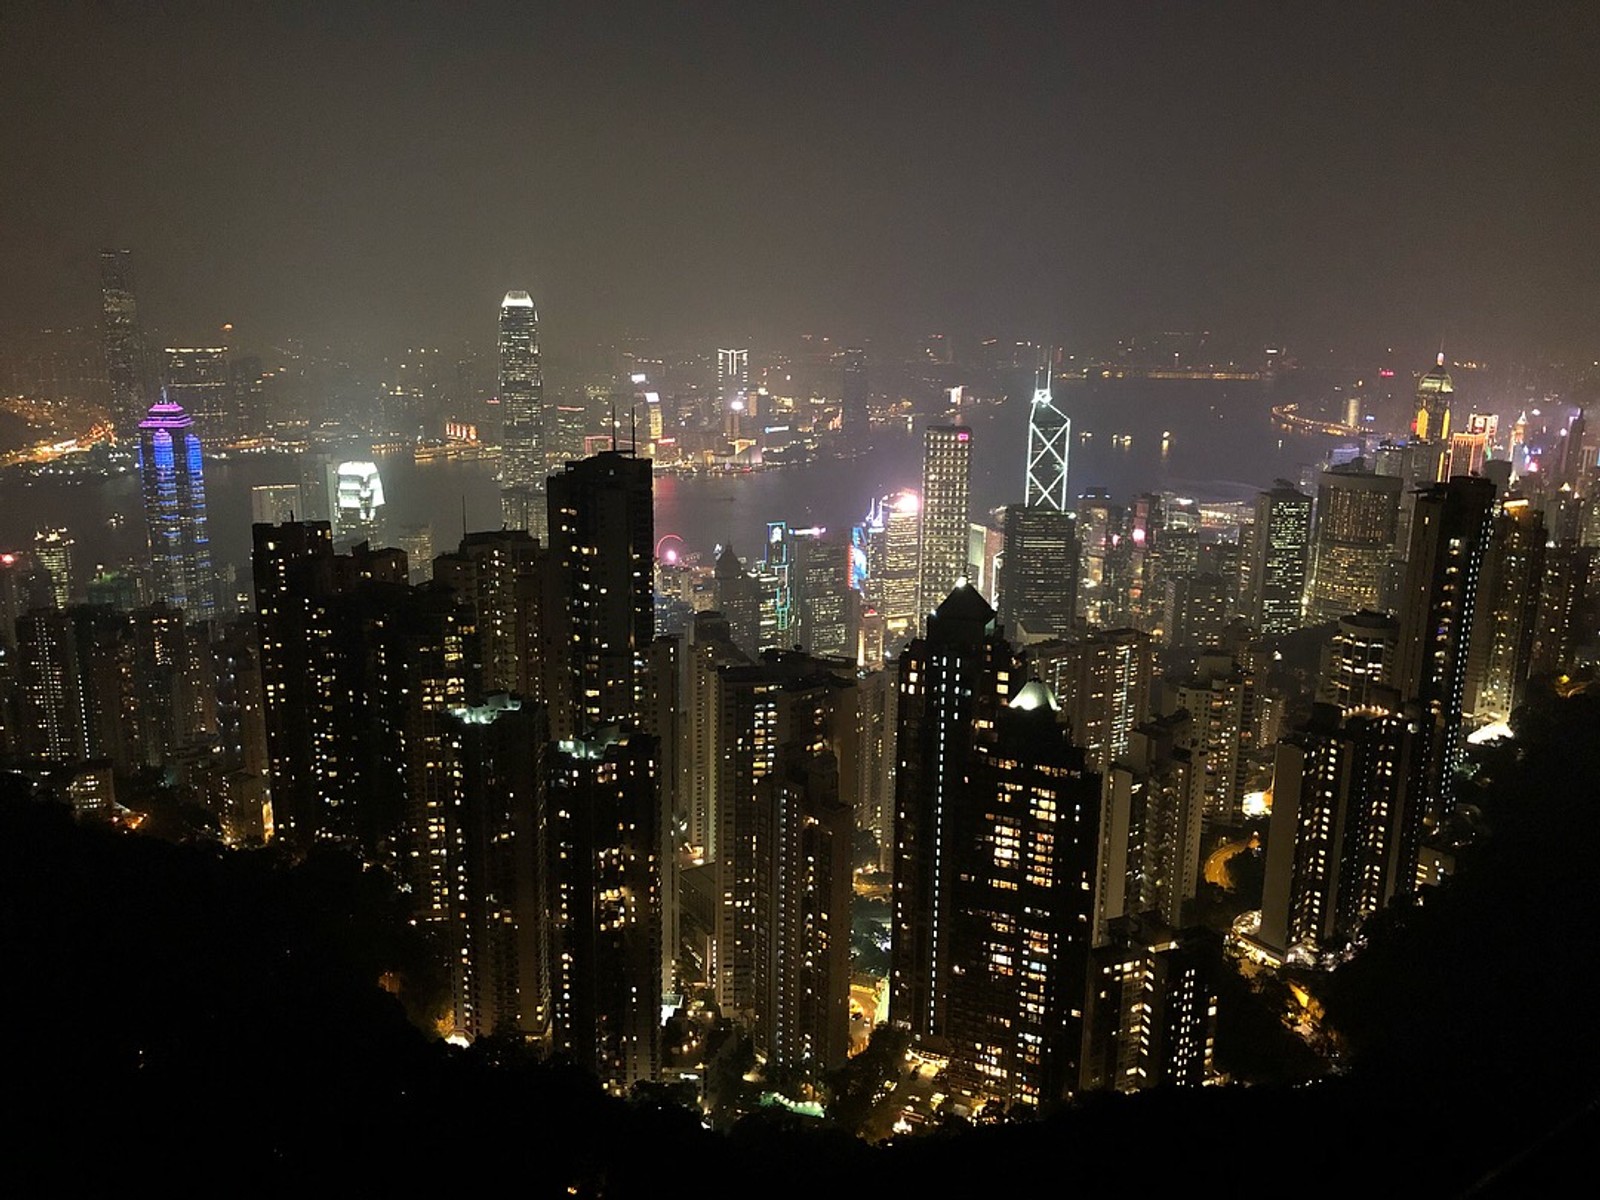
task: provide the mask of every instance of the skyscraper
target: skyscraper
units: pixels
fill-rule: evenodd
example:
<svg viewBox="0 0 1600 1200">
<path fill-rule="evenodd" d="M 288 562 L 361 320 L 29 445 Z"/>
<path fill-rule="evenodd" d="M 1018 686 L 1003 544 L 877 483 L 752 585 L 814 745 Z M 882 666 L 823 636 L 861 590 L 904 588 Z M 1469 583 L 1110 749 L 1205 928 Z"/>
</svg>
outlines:
<svg viewBox="0 0 1600 1200">
<path fill-rule="evenodd" d="M 1030 411 L 1024 504 L 1006 506 L 1003 563 L 997 601 L 1002 625 L 1016 641 L 1022 630 L 1064 638 L 1076 624 L 1078 583 L 1081 552 L 1067 490 L 1067 470 L 1071 421 L 1054 403 L 1047 377 L 1045 385 L 1035 390 Z"/>
<path fill-rule="evenodd" d="M 210 621 L 216 614 L 216 582 L 212 569 L 207 523 L 201 442 L 184 407 L 165 398 L 151 407 L 140 425 L 140 475 L 156 598 L 184 611 L 191 621 Z"/>
<path fill-rule="evenodd" d="M 1319 476 L 1311 582 L 1307 590 L 1306 621 L 1311 624 L 1328 622 L 1363 609 L 1375 610 L 1381 607 L 1383 581 L 1395 554 L 1402 481 L 1399 477 L 1370 473 L 1362 459 L 1348 464 L 1327 469 Z"/>
<path fill-rule="evenodd" d="M 58 527 L 45 527 L 36 532 L 32 551 L 34 562 L 46 574 L 50 598 L 56 608 L 65 608 L 72 600 L 74 587 L 73 552 L 76 543 L 67 529 Z"/>
<path fill-rule="evenodd" d="M 922 621 L 968 573 L 967 561 L 972 430 L 964 426 L 949 426 L 931 426 L 925 431 L 924 450 L 917 620 Z"/>
<path fill-rule="evenodd" d="M 230 351 L 226 346 L 204 347 L 169 347 L 164 350 L 163 379 L 164 386 L 162 400 L 184 407 L 191 417 L 195 435 L 207 446 L 215 447 L 226 443 L 238 435 L 238 412 L 233 393 L 233 379 L 229 361 Z"/>
<path fill-rule="evenodd" d="M 717 1001 L 723 1012 L 741 1014 L 759 1049 L 792 1066 L 832 1066 L 843 1060 L 847 1035 L 850 802 L 857 791 L 857 695 L 850 669 L 799 653 L 771 652 L 752 666 L 726 666 L 718 672 L 718 745 L 715 952 Z"/>
<path fill-rule="evenodd" d="M 1479 577 L 1488 542 L 1495 487 L 1488 479 L 1459 477 L 1421 489 L 1416 498 L 1404 587 L 1400 605 L 1400 625 L 1394 682 L 1402 700 L 1419 700 L 1432 722 L 1425 796 L 1434 825 L 1453 811 L 1453 778 L 1463 744 L 1461 726 L 1471 633 L 1477 609 Z"/>
<path fill-rule="evenodd" d="M 864 436 L 869 431 L 870 419 L 868 404 L 868 368 L 865 350 L 858 348 L 845 348 L 842 359 L 841 430 L 850 437 Z"/>
<path fill-rule="evenodd" d="M 129 250 L 107 249 L 100 252 L 102 300 L 103 341 L 107 375 L 112 395 L 112 415 L 120 436 L 130 437 L 150 402 L 147 351 L 139 318 Z"/>
<path fill-rule="evenodd" d="M 1453 383 L 1444 365 L 1445 356 L 1442 350 L 1438 355 L 1435 367 L 1419 377 L 1416 395 L 1416 409 L 1412 424 L 1411 432 L 1418 440 L 1447 445 L 1450 437 L 1450 404 L 1453 397 Z"/>
<path fill-rule="evenodd" d="M 1398 894 L 1412 890 L 1422 812 L 1419 786 L 1426 771 L 1428 732 L 1425 712 L 1415 705 L 1403 712 L 1381 707 L 1343 716 L 1336 706 L 1316 704 L 1311 719 L 1301 729 L 1278 743 L 1259 942 L 1280 959 L 1298 946 L 1313 953 L 1350 937 L 1362 922 Z"/>
<path fill-rule="evenodd" d="M 744 434 L 746 416 L 750 414 L 751 397 L 749 389 L 749 349 L 718 349 L 718 364 L 717 385 L 725 433 L 731 439 L 736 440 Z"/>
<path fill-rule="evenodd" d="M 1037 680 L 1024 685 L 975 736 L 969 761 L 969 792 L 951 809 L 946 852 L 954 862 L 954 890 L 949 951 L 952 967 L 948 1033 L 955 1079 L 1000 1103 L 1034 1107 L 1064 1098 L 1077 1087 L 1099 827 L 1100 777 L 1086 769 L 1083 752 L 1055 719 L 1055 697 Z"/>
<path fill-rule="evenodd" d="M 1030 507 L 1046 508 L 1061 513 L 1069 512 L 1068 485 L 1068 459 L 1070 446 L 1071 424 L 1069 417 L 1054 403 L 1048 373 L 1043 386 L 1035 389 L 1030 410 L 1024 504 Z"/>
<path fill-rule="evenodd" d="M 542 539 L 545 532 L 545 495 L 547 468 L 544 450 L 543 382 L 538 335 L 538 314 L 527 291 L 508 291 L 501 304 L 499 322 L 499 366 L 498 389 L 503 425 L 501 448 L 502 521 L 506 528 L 527 530 Z"/>
<path fill-rule="evenodd" d="M 1547 554 L 1547 533 L 1543 513 L 1525 497 L 1506 498 L 1494 522 L 1480 586 L 1480 618 L 1474 622 L 1469 659 L 1465 707 L 1480 719 L 1505 720 L 1522 701 L 1532 660 Z"/>
<path fill-rule="evenodd" d="M 548 877 L 550 986 L 555 1046 L 595 1072 L 607 1089 L 624 1095 L 635 1083 L 655 1077 L 659 1053 L 662 898 L 660 882 L 656 738 L 611 728 L 590 737 L 561 740 L 549 754 L 544 820 L 544 865 Z"/>
<path fill-rule="evenodd" d="M 868 600 L 884 617 L 887 638 L 896 647 L 918 632 L 919 562 L 922 519 L 922 500 L 915 492 L 903 491 L 885 499 L 879 509 L 876 539 L 876 554 L 869 557 Z"/>
<path fill-rule="evenodd" d="M 950 1036 L 950 994 L 954 983 L 951 934 L 964 849 L 972 845 L 968 817 L 974 801 L 966 781 L 980 728 L 992 728 L 1000 709 L 1021 686 L 1021 672 L 1011 648 L 995 629 L 995 612 L 973 587 L 957 586 L 929 618 L 926 635 L 912 642 L 900 656 L 898 671 L 890 1017 L 918 1040 L 939 1043 Z"/>
<path fill-rule="evenodd" d="M 1267 636 L 1291 632 L 1301 627 L 1310 527 L 1311 499 L 1288 482 L 1280 479 L 1273 489 L 1259 494 L 1256 501 L 1251 579 L 1253 591 L 1249 607 L 1259 631 Z"/>
<path fill-rule="evenodd" d="M 566 646 L 565 665 L 549 696 L 552 729 L 557 737 L 585 736 L 610 724 L 636 720 L 641 707 L 639 690 L 640 660 L 654 637 L 653 565 L 654 561 L 653 481 L 651 461 L 614 449 L 569 464 L 550 481 L 550 552 L 560 579 L 561 596 L 549 614 L 559 635 L 553 644 Z"/>
<path fill-rule="evenodd" d="M 332 515 L 336 545 L 346 546 L 364 542 L 375 548 L 385 544 L 385 498 L 382 481 L 377 465 L 370 461 L 345 461 L 336 467 Z"/>
<path fill-rule="evenodd" d="M 1344 711 L 1366 709 L 1377 703 L 1380 689 L 1385 689 L 1394 663 L 1398 626 L 1394 617 L 1383 612 L 1363 610 L 1339 618 L 1335 634 L 1324 649 L 1316 696 L 1319 702 L 1335 705 Z"/>
</svg>

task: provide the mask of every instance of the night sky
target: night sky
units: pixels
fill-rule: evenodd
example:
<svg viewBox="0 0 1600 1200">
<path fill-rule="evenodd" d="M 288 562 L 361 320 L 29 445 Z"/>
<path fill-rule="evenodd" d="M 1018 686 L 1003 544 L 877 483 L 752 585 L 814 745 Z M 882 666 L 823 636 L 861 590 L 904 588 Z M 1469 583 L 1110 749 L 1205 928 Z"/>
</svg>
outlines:
<svg viewBox="0 0 1600 1200">
<path fill-rule="evenodd" d="M 1599 4 L 1176 4 L 707 4 L 57 3 L 0 6 L 0 327 L 92 322 L 99 246 L 133 248 L 147 320 L 171 338 L 195 338 L 231 319 L 248 345 L 287 335 L 393 343 L 489 337 L 500 293 L 524 286 L 540 301 L 548 339 L 600 339 L 627 332 L 687 339 L 779 339 L 807 330 L 854 339 L 944 331 L 1091 340 L 1139 330 L 1208 327 L 1249 341 L 1348 346 L 1447 339 L 1464 351 L 1588 353 L 1600 297 Z"/>
</svg>

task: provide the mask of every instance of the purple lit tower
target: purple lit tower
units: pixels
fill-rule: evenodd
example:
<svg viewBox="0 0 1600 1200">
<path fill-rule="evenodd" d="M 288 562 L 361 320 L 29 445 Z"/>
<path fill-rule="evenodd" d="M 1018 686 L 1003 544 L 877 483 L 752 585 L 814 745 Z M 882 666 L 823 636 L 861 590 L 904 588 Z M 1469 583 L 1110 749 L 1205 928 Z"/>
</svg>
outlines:
<svg viewBox="0 0 1600 1200">
<path fill-rule="evenodd" d="M 180 404 L 169 401 L 164 390 L 160 401 L 150 407 L 144 420 L 140 422 L 140 470 L 156 598 L 184 611 L 190 621 L 209 621 L 215 617 L 215 586 L 208 540 L 200 437 L 192 429 L 193 420 Z"/>
</svg>

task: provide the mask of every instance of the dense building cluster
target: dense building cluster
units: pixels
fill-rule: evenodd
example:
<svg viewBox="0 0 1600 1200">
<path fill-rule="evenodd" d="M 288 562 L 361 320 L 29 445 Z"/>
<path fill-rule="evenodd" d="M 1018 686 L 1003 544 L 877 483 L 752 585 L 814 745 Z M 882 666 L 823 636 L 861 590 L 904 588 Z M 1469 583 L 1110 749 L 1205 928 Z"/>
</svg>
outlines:
<svg viewBox="0 0 1600 1200">
<path fill-rule="evenodd" d="M 241 603 L 211 561 L 205 476 L 206 455 L 258 432 L 261 371 L 225 347 L 145 350 L 126 253 L 103 255 L 106 371 L 114 419 L 135 445 L 149 558 L 135 575 L 75 584 L 72 530 L 46 526 L 32 546 L 0 558 L 0 737 L 9 762 L 93 820 L 125 820 L 153 772 L 210 811 L 230 845 L 339 846 L 389 875 L 449 963 L 450 997 L 439 1030 L 461 1041 L 502 1034 L 578 1061 L 619 1094 L 655 1080 L 707 1086 L 732 1030 L 756 1061 L 748 1077 L 793 1101 L 814 1096 L 883 1021 L 909 1035 L 913 1062 L 937 1073 L 950 1112 L 1035 1108 L 1080 1092 L 1213 1082 L 1219 974 L 1242 958 L 1255 970 L 1325 966 L 1358 947 L 1364 921 L 1449 872 L 1462 832 L 1456 789 L 1468 735 L 1507 720 L 1531 679 L 1572 670 L 1588 644 L 1595 451 L 1579 415 L 1562 428 L 1555 461 L 1483 413 L 1452 423 L 1453 383 L 1442 362 L 1419 377 L 1410 427 L 1393 438 L 1372 431 L 1303 480 L 1280 480 L 1244 505 L 1068 488 L 1073 427 L 1053 360 L 1033 390 L 1020 501 L 977 515 L 970 500 L 975 433 L 957 403 L 921 428 L 921 488 L 883 493 L 849 529 L 800 528 L 773 513 L 758 557 L 682 562 L 654 526 L 656 473 L 695 458 L 644 370 L 628 374 L 627 415 L 597 437 L 594 407 L 545 393 L 534 301 L 512 290 L 499 315 L 498 440 L 503 520 L 436 554 L 431 530 L 388 530 L 380 470 L 371 460 L 304 447 L 299 479 L 254 490 L 252 578 Z M 753 379 L 749 350 L 720 348 L 699 426 L 716 426 L 701 465 L 799 446 L 801 421 Z M 835 406 L 805 428 L 866 437 L 884 413 L 861 348 L 844 348 Z M 1265 837 L 1261 907 L 1220 922 L 1201 903 L 1206 879 Z M 885 965 L 862 966 L 858 913 L 884 903 Z"/>
</svg>

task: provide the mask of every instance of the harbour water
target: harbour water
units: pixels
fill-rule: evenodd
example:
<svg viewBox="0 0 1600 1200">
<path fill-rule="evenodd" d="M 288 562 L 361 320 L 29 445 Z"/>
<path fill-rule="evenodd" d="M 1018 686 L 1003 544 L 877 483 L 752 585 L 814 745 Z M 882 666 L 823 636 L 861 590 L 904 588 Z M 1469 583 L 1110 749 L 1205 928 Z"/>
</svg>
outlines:
<svg viewBox="0 0 1600 1200">
<path fill-rule="evenodd" d="M 1320 460 L 1335 440 L 1322 435 L 1282 433 L 1271 424 L 1269 385 L 1252 381 L 1122 379 L 1057 383 L 1057 400 L 1072 418 L 1074 434 L 1069 467 L 1071 491 L 1100 486 L 1122 501 L 1141 491 L 1171 490 L 1203 499 L 1244 499 L 1279 477 L 1296 478 L 1301 465 Z M 734 475 L 656 476 L 656 535 L 677 534 L 688 552 L 707 554 L 728 541 L 745 557 L 760 550 L 766 521 L 782 519 L 796 526 L 838 527 L 861 519 L 874 496 L 919 485 L 921 433 L 880 429 L 863 452 L 853 458 Z M 111 564 L 142 556 L 144 533 L 137 475 L 75 482 L 8 480 L 0 485 L 0 549 L 25 547 L 41 525 L 65 525 L 79 543 L 75 555 L 80 587 L 95 564 Z M 499 525 L 499 503 L 493 463 L 445 460 L 416 463 L 403 456 L 380 458 L 390 532 L 404 525 L 431 525 L 436 551 L 453 547 L 463 527 L 479 530 Z M 239 588 L 249 587 L 250 487 L 298 481 L 298 467 L 290 457 L 268 455 L 206 464 L 210 536 L 218 569 L 232 567 Z M 1022 499 L 1029 393 L 1018 393 L 963 414 L 973 429 L 972 505 L 975 514 Z"/>
</svg>

